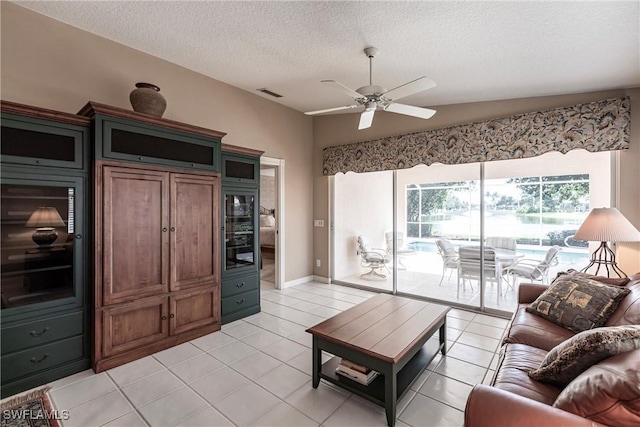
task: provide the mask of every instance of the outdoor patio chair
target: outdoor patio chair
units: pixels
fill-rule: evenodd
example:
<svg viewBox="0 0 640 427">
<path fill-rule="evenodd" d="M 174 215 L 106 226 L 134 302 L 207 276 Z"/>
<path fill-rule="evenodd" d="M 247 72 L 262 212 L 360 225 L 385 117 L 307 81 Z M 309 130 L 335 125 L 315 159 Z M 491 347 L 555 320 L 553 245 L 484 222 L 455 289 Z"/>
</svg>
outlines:
<svg viewBox="0 0 640 427">
<path fill-rule="evenodd" d="M 459 297 L 460 286 L 462 283 L 463 291 L 465 290 L 466 281 L 468 280 L 473 291 L 471 280 L 480 280 L 481 266 L 481 254 L 479 246 L 472 246 L 464 247 L 459 247 L 458 276 L 457 296 Z M 484 277 L 486 281 L 496 282 L 498 285 L 498 295 L 501 295 L 502 267 L 500 262 L 496 257 L 494 248 L 489 247 L 484 247 Z"/>
<path fill-rule="evenodd" d="M 506 269 L 505 274 L 511 276 L 512 281 L 508 285 L 515 289 L 516 279 L 519 278 L 525 279 L 529 281 L 539 281 L 543 284 L 548 283 L 548 275 L 550 267 L 558 264 L 557 256 L 561 249 L 560 247 L 556 245 L 548 249 L 544 259 L 543 260 L 529 259 L 524 259 L 518 260 L 516 264 L 511 266 Z"/>
<path fill-rule="evenodd" d="M 509 237 L 487 237 L 484 246 L 516 252 L 517 250 L 517 244 L 516 239 Z M 505 267 L 516 263 L 514 259 L 513 261 L 509 262 L 502 261 L 502 266 Z"/>
<path fill-rule="evenodd" d="M 406 269 L 406 267 L 402 262 L 406 257 L 417 254 L 415 250 L 407 248 L 404 241 L 404 237 L 403 232 L 398 231 L 396 234 L 396 252 L 398 259 L 398 268 Z M 388 254 L 393 254 L 393 232 L 386 232 L 385 236 Z"/>
<path fill-rule="evenodd" d="M 517 244 L 515 238 L 505 237 L 487 237 L 485 243 L 486 246 L 514 251 L 518 250 L 517 249 Z"/>
<path fill-rule="evenodd" d="M 384 269 L 388 272 L 390 271 L 387 264 L 392 262 L 392 259 L 386 250 L 381 248 L 372 248 L 366 239 L 361 234 L 357 239 L 357 252 L 360 257 L 361 266 L 371 270 L 359 276 L 364 279 L 370 280 L 375 278 L 386 279 L 386 275 L 378 272 L 377 270 Z"/>
<path fill-rule="evenodd" d="M 458 262 L 459 258 L 454 247 L 451 242 L 446 239 L 439 239 L 435 241 L 439 253 L 442 258 L 443 263 L 443 267 L 442 276 L 438 285 L 441 286 L 443 280 L 447 269 L 450 269 L 449 280 L 453 272 L 458 270 Z"/>
</svg>

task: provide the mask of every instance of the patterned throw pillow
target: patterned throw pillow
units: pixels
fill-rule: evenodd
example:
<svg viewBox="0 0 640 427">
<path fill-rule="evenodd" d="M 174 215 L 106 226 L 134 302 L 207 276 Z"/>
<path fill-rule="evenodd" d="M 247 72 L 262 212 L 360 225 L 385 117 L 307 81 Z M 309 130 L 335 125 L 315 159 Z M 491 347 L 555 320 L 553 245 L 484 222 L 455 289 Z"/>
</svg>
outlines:
<svg viewBox="0 0 640 427">
<path fill-rule="evenodd" d="M 589 278 L 598 282 L 610 285 L 617 286 L 626 286 L 630 281 L 629 277 L 619 278 L 611 278 L 602 276 L 598 276 L 587 273 L 580 272 L 574 269 L 569 269 L 565 272 L 558 272 L 557 277 L 564 275 L 570 275 Z"/>
<path fill-rule="evenodd" d="M 526 311 L 544 318 L 577 333 L 590 329 L 603 326 L 616 309 L 620 302 L 631 291 L 624 287 L 616 287 L 600 283 L 588 278 L 570 275 L 564 275 L 557 278 L 547 290 L 542 294 L 528 307 Z"/>
<path fill-rule="evenodd" d="M 636 349 L 640 349 L 640 325 L 625 325 L 623 326 L 605 327 L 588 330 L 580 333 L 556 346 L 546 355 L 539 368 L 528 372 L 529 376 L 536 380 L 555 384 L 564 387 L 579 375 L 593 365 L 609 357 Z"/>
</svg>

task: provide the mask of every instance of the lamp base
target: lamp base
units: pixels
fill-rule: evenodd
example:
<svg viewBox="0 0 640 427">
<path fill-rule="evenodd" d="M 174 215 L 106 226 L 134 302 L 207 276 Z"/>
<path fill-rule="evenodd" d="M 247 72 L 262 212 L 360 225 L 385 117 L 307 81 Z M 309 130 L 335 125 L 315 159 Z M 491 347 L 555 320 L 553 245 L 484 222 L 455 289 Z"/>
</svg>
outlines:
<svg viewBox="0 0 640 427">
<path fill-rule="evenodd" d="M 581 272 L 587 272 L 588 269 L 597 264 L 597 268 L 595 274 L 596 276 L 603 265 L 606 270 L 608 278 L 610 276 L 610 269 L 618 275 L 618 277 L 629 277 L 617 266 L 615 254 L 608 246 L 606 242 L 601 242 L 600 246 L 592 253 L 591 260 L 588 266 L 581 270 Z"/>
<path fill-rule="evenodd" d="M 50 227 L 44 228 L 39 228 L 34 232 L 32 236 L 32 240 L 39 246 L 43 247 L 49 246 L 56 241 L 59 235 L 55 229 Z"/>
</svg>

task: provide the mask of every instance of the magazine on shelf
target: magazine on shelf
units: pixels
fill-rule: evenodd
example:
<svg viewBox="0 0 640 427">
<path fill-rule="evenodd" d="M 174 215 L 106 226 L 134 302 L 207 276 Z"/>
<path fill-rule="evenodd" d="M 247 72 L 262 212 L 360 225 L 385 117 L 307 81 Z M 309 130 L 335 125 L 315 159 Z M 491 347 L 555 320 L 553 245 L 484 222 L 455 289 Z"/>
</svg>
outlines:
<svg viewBox="0 0 640 427">
<path fill-rule="evenodd" d="M 352 368 L 346 365 L 341 362 L 336 369 L 336 373 L 359 383 L 364 385 L 368 385 L 378 374 L 378 372 L 365 367 L 361 367 L 366 371 L 366 373 Z"/>
<path fill-rule="evenodd" d="M 367 374 L 371 369 L 361 365 L 355 363 L 349 360 L 345 359 L 341 359 L 341 364 L 347 367 L 355 370 L 362 373 Z"/>
</svg>

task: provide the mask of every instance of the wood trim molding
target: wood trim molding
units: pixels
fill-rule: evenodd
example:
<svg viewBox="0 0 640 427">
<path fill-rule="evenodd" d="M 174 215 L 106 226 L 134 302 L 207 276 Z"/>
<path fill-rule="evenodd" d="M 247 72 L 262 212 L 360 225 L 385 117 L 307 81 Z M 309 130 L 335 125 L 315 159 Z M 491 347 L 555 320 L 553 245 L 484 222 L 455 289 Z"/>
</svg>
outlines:
<svg viewBox="0 0 640 427">
<path fill-rule="evenodd" d="M 192 133 L 209 137 L 220 138 L 224 137 L 226 133 L 197 126 L 187 124 L 167 119 L 159 118 L 148 114 L 135 112 L 130 110 L 89 101 L 77 114 L 91 118 L 97 113 L 114 117 L 134 120 L 138 122 L 161 126 L 173 129 Z"/>
<path fill-rule="evenodd" d="M 124 167 L 130 169 L 138 169 L 150 171 L 158 171 L 174 173 L 185 173 L 191 175 L 196 175 L 216 178 L 221 180 L 221 173 L 219 172 L 200 170 L 195 170 L 171 166 L 138 163 L 114 160 L 95 160 L 95 170 L 97 170 L 103 166 L 107 166 Z M 96 185 L 98 184 L 98 180 L 96 178 Z"/>
<path fill-rule="evenodd" d="M 80 126 L 90 126 L 91 122 L 89 118 L 78 115 L 22 104 L 3 100 L 0 103 L 0 109 L 3 113 L 7 113 L 39 119 L 50 120 Z"/>
<path fill-rule="evenodd" d="M 264 151 L 247 148 L 228 144 L 222 143 L 222 152 L 228 153 L 239 154 L 258 157 L 262 156 L 264 153 Z"/>
</svg>

